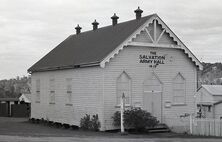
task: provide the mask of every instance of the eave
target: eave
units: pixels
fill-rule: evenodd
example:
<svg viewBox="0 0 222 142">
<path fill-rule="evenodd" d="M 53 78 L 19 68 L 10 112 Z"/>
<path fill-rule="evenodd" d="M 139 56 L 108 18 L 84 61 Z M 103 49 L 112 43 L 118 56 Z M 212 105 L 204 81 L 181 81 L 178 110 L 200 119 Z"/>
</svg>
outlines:
<svg viewBox="0 0 222 142">
<path fill-rule="evenodd" d="M 29 73 L 31 74 L 35 72 L 39 72 L 52 71 L 60 70 L 73 69 L 82 68 L 86 67 L 99 66 L 100 64 L 100 62 L 95 62 L 93 63 L 82 64 L 76 65 L 71 65 L 63 66 L 51 67 L 41 68 L 36 70 L 34 69 L 29 69 L 28 72 Z"/>
</svg>

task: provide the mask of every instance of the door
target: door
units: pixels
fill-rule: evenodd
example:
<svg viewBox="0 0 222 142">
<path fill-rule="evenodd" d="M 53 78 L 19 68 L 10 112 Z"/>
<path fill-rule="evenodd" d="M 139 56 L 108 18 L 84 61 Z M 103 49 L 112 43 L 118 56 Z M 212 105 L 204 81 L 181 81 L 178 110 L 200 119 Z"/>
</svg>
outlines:
<svg viewBox="0 0 222 142">
<path fill-rule="evenodd" d="M 144 81 L 143 88 L 143 105 L 144 109 L 151 113 L 154 116 L 161 122 L 162 116 L 162 84 L 158 77 L 153 73 L 152 74 L 151 78 L 148 79 Z"/>
</svg>

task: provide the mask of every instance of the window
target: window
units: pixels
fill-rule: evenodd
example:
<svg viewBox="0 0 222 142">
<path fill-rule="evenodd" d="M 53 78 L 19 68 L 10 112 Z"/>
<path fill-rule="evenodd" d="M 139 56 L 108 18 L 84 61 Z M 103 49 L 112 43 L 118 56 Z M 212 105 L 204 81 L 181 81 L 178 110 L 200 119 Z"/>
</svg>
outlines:
<svg viewBox="0 0 222 142">
<path fill-rule="evenodd" d="M 208 106 L 208 112 L 211 112 L 211 106 Z"/>
<path fill-rule="evenodd" d="M 67 102 L 66 100 L 67 103 L 65 103 L 71 105 L 72 103 L 72 79 L 71 78 L 67 78 L 66 81 L 66 98 Z"/>
<path fill-rule="evenodd" d="M 130 98 L 131 90 L 130 92 L 131 88 L 131 80 L 129 76 L 127 75 L 125 71 L 117 78 L 117 101 L 116 101 L 118 106 L 119 104 L 120 106 L 120 101 L 123 94 L 124 92 L 125 98 L 125 104 L 130 104 Z"/>
<path fill-rule="evenodd" d="M 36 103 L 40 103 L 40 79 L 37 79 L 36 82 L 36 94 L 35 101 Z"/>
<path fill-rule="evenodd" d="M 181 73 L 178 73 L 176 77 L 174 78 L 173 83 L 173 87 L 172 85 L 173 89 L 173 100 L 174 104 L 185 104 L 185 80 L 183 76 L 182 77 Z"/>
<path fill-rule="evenodd" d="M 49 82 L 49 102 L 50 104 L 54 104 L 55 102 L 55 79 L 50 79 Z"/>
</svg>

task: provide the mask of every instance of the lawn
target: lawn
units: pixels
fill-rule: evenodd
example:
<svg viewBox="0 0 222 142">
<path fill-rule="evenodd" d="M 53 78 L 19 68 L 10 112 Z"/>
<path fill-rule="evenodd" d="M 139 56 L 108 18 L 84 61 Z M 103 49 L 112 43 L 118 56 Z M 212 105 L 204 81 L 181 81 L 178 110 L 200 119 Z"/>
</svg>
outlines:
<svg viewBox="0 0 222 142">
<path fill-rule="evenodd" d="M 67 142 L 71 141 L 88 142 L 116 142 L 142 142 L 146 141 L 151 142 L 165 142 L 169 141 L 176 142 L 187 142 L 191 141 L 198 142 L 221 141 L 221 139 L 217 138 L 196 137 L 182 134 L 170 133 L 166 133 L 144 134 L 130 134 L 122 136 L 118 133 L 100 132 L 90 132 L 78 130 L 74 130 L 62 128 L 57 128 L 52 126 L 48 126 L 41 124 L 34 124 L 30 122 L 25 118 L 14 118 L 0 117 L 0 141 L 15 141 L 34 142 L 52 142 L 58 142 L 62 141 Z"/>
</svg>

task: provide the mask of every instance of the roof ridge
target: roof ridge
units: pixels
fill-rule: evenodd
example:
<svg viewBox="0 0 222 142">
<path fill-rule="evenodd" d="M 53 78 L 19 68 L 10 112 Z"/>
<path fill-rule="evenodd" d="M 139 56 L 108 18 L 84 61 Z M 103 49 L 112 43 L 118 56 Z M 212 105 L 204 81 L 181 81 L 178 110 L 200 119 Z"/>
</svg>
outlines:
<svg viewBox="0 0 222 142">
<path fill-rule="evenodd" d="M 156 15 L 158 14 L 154 13 L 146 16 L 141 17 L 141 19 L 133 19 L 126 21 L 121 22 L 114 26 L 113 25 L 109 25 L 101 27 L 95 30 L 89 30 L 81 32 L 80 34 L 84 34 L 90 32 L 95 32 L 99 30 L 101 30 L 105 28 L 113 27 L 117 27 L 119 25 L 130 22 L 136 21 L 140 21 L 146 18 L 148 18 L 152 16 Z M 77 34 L 72 34 L 69 36 L 74 36 Z"/>
</svg>

